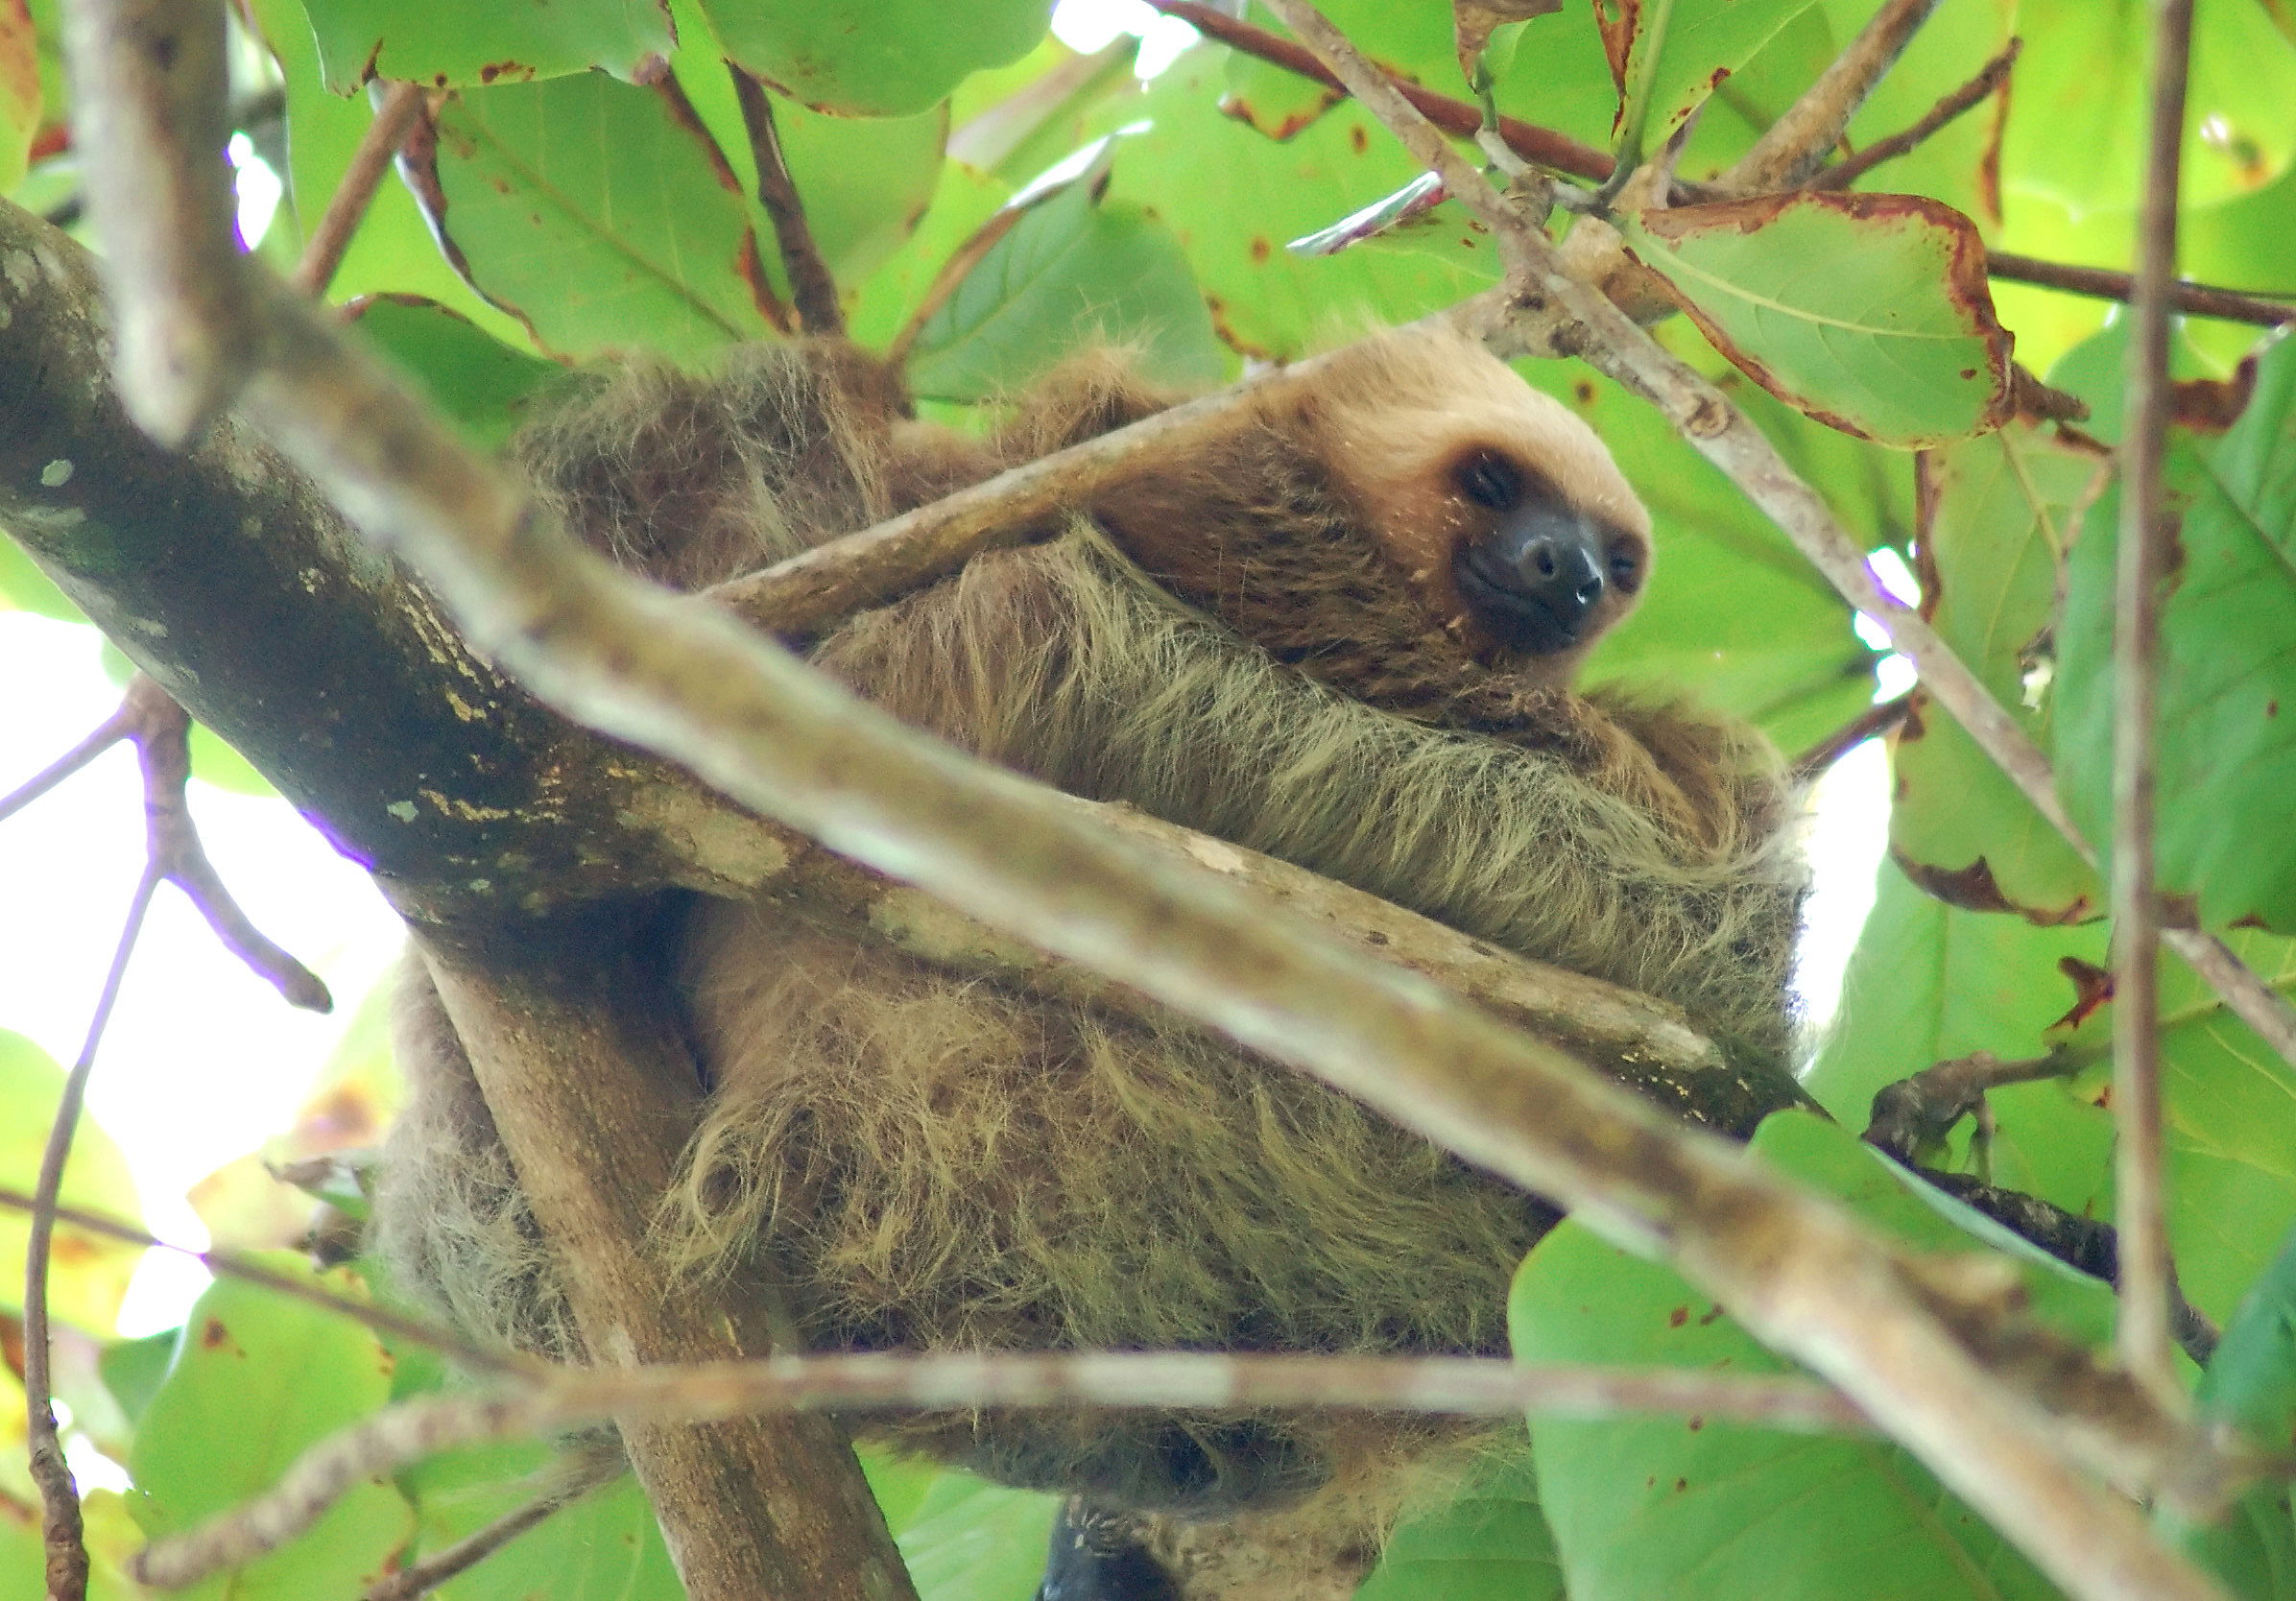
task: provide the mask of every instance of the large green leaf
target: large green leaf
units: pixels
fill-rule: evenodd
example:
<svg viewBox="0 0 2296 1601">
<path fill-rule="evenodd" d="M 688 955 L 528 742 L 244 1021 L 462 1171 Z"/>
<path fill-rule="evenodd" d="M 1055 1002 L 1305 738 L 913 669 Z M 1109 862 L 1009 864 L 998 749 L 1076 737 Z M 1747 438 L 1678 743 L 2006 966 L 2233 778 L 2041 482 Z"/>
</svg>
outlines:
<svg viewBox="0 0 2296 1601">
<path fill-rule="evenodd" d="M 545 1596 L 554 1601 L 680 1601 L 684 1594 L 645 1495 L 634 1476 L 626 1474 L 561 1511 L 439 1591 L 444 1601 L 519 1601 Z M 557 1452 L 542 1443 L 516 1443 L 452 1452 L 419 1463 L 401 1481 L 416 1502 L 417 1537 L 414 1557 L 433 1555 L 533 1499 L 550 1480 Z"/>
<path fill-rule="evenodd" d="M 498 448 L 519 425 L 527 400 L 539 390 L 566 376 L 562 368 L 503 344 L 454 311 L 416 296 L 382 296 L 355 301 L 348 311 L 359 333 L 442 412 L 455 419 L 482 448 Z"/>
<path fill-rule="evenodd" d="M 2249 408 L 2221 439 L 2181 438 L 2169 452 L 2166 485 L 2180 514 L 2176 563 L 2163 614 L 2157 778 L 2159 875 L 2164 891 L 2195 896 L 2204 921 L 2218 927 L 2252 918 L 2278 931 L 2296 931 L 2296 830 L 2288 826 L 2289 798 L 2296 793 L 2296 346 L 2283 342 L 2263 355 Z M 2091 840 L 2110 849 L 2113 732 L 2112 617 L 2119 495 L 2109 490 L 2087 514 L 2069 564 L 2058 657 L 2057 773 L 2066 804 Z"/>
<path fill-rule="evenodd" d="M 2151 8 L 2139 0 L 2021 0 L 2016 26 L 2029 47 L 2018 64 L 2000 155 L 2003 190 L 2046 196 L 2076 213 L 2097 207 L 2127 212 L 2136 204 L 2147 119 L 2143 112 L 2150 75 Z M 2245 3 L 2203 8 L 2196 18 L 2180 181 L 2187 206 L 2255 190 L 2284 171 L 2296 152 L 2296 47 L 2274 26 L 2263 5 Z"/>
<path fill-rule="evenodd" d="M 1181 250 L 1160 226 L 1134 206 L 1100 203 L 1093 182 L 1079 179 L 1034 205 L 969 271 L 921 330 L 908 364 L 911 388 L 922 398 L 974 401 L 1018 388 L 1078 346 L 1105 341 L 1135 346 L 1145 372 L 1170 382 L 1210 384 L 1223 375 L 1224 357 Z"/>
<path fill-rule="evenodd" d="M 1903 195 L 1803 193 L 1643 212 L 1625 221 L 1624 233 L 1638 257 L 1666 279 L 1679 302 L 1718 348 L 1769 391 L 1832 426 L 1888 444 L 1918 449 L 1996 427 L 2007 416 L 2010 339 L 1995 318 L 1988 294 L 1983 246 L 1968 218 L 1938 203 Z"/>
<path fill-rule="evenodd" d="M 904 115 L 923 111 L 945 98 L 969 73 L 1017 60 L 1045 35 L 1051 9 L 1046 0 L 974 0 L 956 14 L 935 0 L 701 0 L 701 8 L 729 57 L 795 99 L 827 112 L 867 116 Z"/>
<path fill-rule="evenodd" d="M 892 1529 L 921 1601 L 1030 1601 L 1041 1577 L 1057 1496 L 1007 1488 L 952 1470 L 939 1474 L 904 1521 Z"/>
<path fill-rule="evenodd" d="M 169 1375 L 142 1414 L 130 1461 L 137 1520 L 151 1537 L 178 1533 L 269 1488 L 306 1446 L 379 1408 L 389 1395 L 391 1363 L 372 1333 L 340 1314 L 227 1278 L 214 1283 L 192 1307 Z M 228 1575 L 207 1581 L 186 1594 L 248 1601 L 361 1593 L 402 1549 L 413 1527 L 413 1509 L 389 1482 L 376 1478 L 354 1486 L 305 1536 Z M 277 1252 L 264 1260 L 274 1272 L 310 1277 L 299 1255 Z M 339 1273 L 326 1281 L 339 1292 L 350 1282 Z"/>
<path fill-rule="evenodd" d="M 468 86 L 551 78 L 600 66 L 626 80 L 670 53 L 676 42 L 666 7 L 658 0 L 556 0 L 531 5 L 453 4 L 438 0 L 304 0 L 328 88 L 339 95 L 354 93 L 371 77 L 417 81 L 441 87 Z"/>
<path fill-rule="evenodd" d="M 1284 244 L 1324 227 L 1413 179 L 1417 171 L 1388 134 L 1353 102 L 1342 103 L 1280 144 L 1223 113 L 1225 47 L 1194 49 L 1159 78 L 1142 100 L 1122 102 L 1106 114 L 1112 125 L 1148 121 L 1147 131 L 1122 140 L 1112 175 L 1112 200 L 1130 202 L 1168 226 L 1184 251 L 1222 339 L 1240 356 L 1287 360 L 1337 342 L 1351 329 L 1411 321 L 1464 298 L 1493 281 L 1497 267 L 1486 240 L 1470 232 L 1451 205 L 1437 213 L 1455 230 L 1452 254 L 1433 253 L 1423 241 L 1400 250 L 1357 249 L 1312 260 L 1290 253 Z"/>
<path fill-rule="evenodd" d="M 706 130 L 685 117 L 669 84 L 644 89 L 593 74 L 456 94 L 441 110 L 427 203 L 440 237 L 482 294 L 527 324 L 538 343 L 552 353 L 579 357 L 645 347 L 687 361 L 770 330 L 759 306 L 762 284 L 758 244 L 738 181 Z"/>
<path fill-rule="evenodd" d="M 1878 1440 L 1793 1434 L 1698 1418 L 1652 1417 L 1588 1422 L 1534 1416 L 1531 1426 L 1542 1495 L 1572 1601 L 1651 1601 L 1652 1597 L 1695 1596 L 1701 1601 L 2000 1601 L 2056 1593 L 2003 1538 L 1954 1498 L 1908 1453 Z M 1516 1355 L 1527 1361 L 1660 1365 L 1751 1374 L 1789 1370 L 1664 1266 L 1632 1256 L 1567 1221 L 1536 1246 L 1517 1278 L 1509 1308 Z M 1976 1244 L 1845 1130 L 1791 1111 L 1766 1120 L 1753 1148 L 1775 1168 L 1841 1198 L 1869 1222 L 1918 1246 L 1967 1253 Z M 2021 1255 L 2017 1260 L 2040 1316 L 2091 1338 L 2109 1327 L 2110 1296 L 2103 1285 Z"/>
<path fill-rule="evenodd" d="M 2026 681 L 2045 664 L 2062 562 L 2073 528 L 2104 467 L 2095 453 L 2062 446 L 2050 431 L 2021 423 L 1938 451 L 1930 457 L 1931 514 L 1923 560 L 1924 607 L 1940 634 L 1993 696 L 2045 750 L 2049 735 L 2046 705 L 2027 706 Z M 1891 814 L 1891 844 L 1899 858 L 1933 894 L 1976 910 L 2016 910 L 2041 923 L 2075 920 L 2101 913 L 2104 895 L 2094 873 L 1943 707 L 1924 694 L 1895 741 L 1896 801 Z"/>
<path fill-rule="evenodd" d="M 44 1148 L 63 1081 L 63 1071 L 38 1045 L 21 1036 L 0 1029 L 0 1184 L 28 1195 L 35 1188 Z M 48 1299 L 52 1315 L 100 1337 L 109 1336 L 130 1278 L 144 1253 L 138 1248 L 64 1229 L 59 1229 L 52 1240 Z M 61 1203 L 133 1224 L 141 1220 L 136 1189 L 123 1155 L 109 1136 L 84 1114 L 63 1174 Z M 22 1212 L 0 1212 L 0 1311 L 21 1312 L 28 1223 Z"/>
<path fill-rule="evenodd" d="M 1813 0 L 1596 0 L 1596 12 L 1614 74 L 1623 95 L 1619 120 L 1622 136 L 1631 140 L 1638 133 L 1640 150 L 1655 150 L 1704 102 L 1717 84 L 1753 58 L 1777 32 L 1806 10 Z"/>
<path fill-rule="evenodd" d="M 1379 1565 L 1357 1589 L 1354 1601 L 1566 1601 L 1560 1563 L 1540 1505 L 1528 1451 L 1518 1445 L 1518 1452 L 1491 1464 L 1460 1493 L 1438 1507 L 1401 1522 L 1383 1548 Z"/>
</svg>

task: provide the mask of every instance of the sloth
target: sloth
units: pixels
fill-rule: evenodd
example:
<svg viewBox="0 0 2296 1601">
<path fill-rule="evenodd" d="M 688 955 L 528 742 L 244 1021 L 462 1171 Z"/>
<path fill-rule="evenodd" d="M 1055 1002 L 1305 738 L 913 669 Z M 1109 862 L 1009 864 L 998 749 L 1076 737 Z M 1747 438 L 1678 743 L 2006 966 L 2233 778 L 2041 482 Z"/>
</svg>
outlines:
<svg viewBox="0 0 2296 1601">
<path fill-rule="evenodd" d="M 1776 1074 L 1792 1045 L 1786 972 L 1804 888 L 1789 790 L 1758 734 L 1671 704 L 1572 687 L 1586 655 L 1637 604 L 1654 566 L 1649 515 L 1590 429 L 1463 335 L 1421 329 L 1380 335 L 1331 358 L 1316 382 L 1246 399 L 1213 443 L 1132 457 L 1063 523 L 807 642 L 812 661 L 920 728 L 1072 794 L 1130 805 L 1357 886 L 1511 950 L 1673 1001 L 1741 1067 Z M 1502 1353 L 1508 1278 L 1555 1213 L 1335 1092 L 1181 1020 L 1153 1024 L 953 973 L 801 916 L 770 896 L 697 902 L 679 916 L 677 988 L 709 1100 L 658 1231 L 679 1269 L 778 1285 L 811 1350 L 1153 1350 Z M 598 382 L 526 429 L 514 453 L 540 502 L 594 545 L 670 585 L 704 588 L 1172 403 L 1112 352 L 1076 357 L 1018 399 L 1001 430 L 981 440 L 913 420 L 896 372 L 851 346 L 823 343 L 745 349 L 710 379 L 648 367 Z M 868 1422 L 864 1433 L 1008 1483 L 1073 1496 L 1056 1532 L 1045 1598 L 1345 1596 L 1372 1564 L 1399 1506 L 1462 1470 L 1496 1435 L 1487 1425 L 1303 1413 L 1110 1412 L 936 1413 Z M 579 1354 L 557 1281 L 436 997 L 417 968 L 404 986 L 397 1035 L 411 1098 L 389 1145 L 377 1207 L 380 1249 L 402 1279 L 461 1326 L 556 1356 Z"/>
</svg>

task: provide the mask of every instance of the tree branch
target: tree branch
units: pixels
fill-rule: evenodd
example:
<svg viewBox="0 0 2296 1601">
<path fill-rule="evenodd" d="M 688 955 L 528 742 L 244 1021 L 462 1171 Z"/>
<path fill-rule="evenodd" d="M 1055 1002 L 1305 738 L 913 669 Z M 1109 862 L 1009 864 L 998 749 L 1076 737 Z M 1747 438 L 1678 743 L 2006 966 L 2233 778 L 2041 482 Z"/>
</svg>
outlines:
<svg viewBox="0 0 2296 1601">
<path fill-rule="evenodd" d="M 2126 302 L 2135 295 L 2135 275 L 2118 271 L 2048 262 L 2009 252 L 1988 251 L 1988 275 L 2089 297 Z M 2180 312 L 2271 327 L 2296 321 L 2296 305 L 2243 293 L 2173 279 L 2167 289 L 2170 303 Z"/>
<path fill-rule="evenodd" d="M 841 335 L 845 323 L 836 285 L 813 236 L 801 199 L 784 159 L 770 97 L 762 83 L 738 65 L 727 63 L 757 173 L 757 197 L 772 226 L 801 329 L 812 335 Z"/>
<path fill-rule="evenodd" d="M 298 290 L 316 299 L 323 296 L 407 134 L 424 108 L 425 92 L 419 84 L 399 81 L 383 85 L 373 120 L 363 136 L 316 226 L 311 229 L 289 281 Z"/>
<path fill-rule="evenodd" d="M 1939 0 L 1887 0 L 1820 76 L 1721 179 L 1716 186 L 1733 195 L 1758 195 L 1800 186 L 1840 143 L 1849 123 L 1936 7 Z"/>
<path fill-rule="evenodd" d="M 2001 88 L 2021 51 L 2022 40 L 2014 36 L 1973 78 L 1940 99 L 1927 113 L 1901 132 L 1878 140 L 1812 177 L 1805 186 L 1814 190 L 1843 190 L 1877 166 L 1915 150 L 1939 131 Z"/>
<path fill-rule="evenodd" d="M 2113 856 L 2116 1216 L 2119 1236 L 2119 1352 L 2129 1370 L 2164 1395 L 2175 1390 L 2167 1317 L 2172 1279 L 2164 1188 L 2158 959 L 2162 921 L 2154 870 L 2154 787 L 2160 663 L 2159 618 L 2175 523 L 2164 500 L 2162 470 L 2169 410 L 2167 286 L 2174 271 L 2180 163 L 2192 17 L 2191 0 L 2157 0 L 2151 121 L 2139 226 L 2139 271 L 2127 356 L 2128 425 L 2123 442 L 2114 636 L 2115 695 Z"/>
</svg>

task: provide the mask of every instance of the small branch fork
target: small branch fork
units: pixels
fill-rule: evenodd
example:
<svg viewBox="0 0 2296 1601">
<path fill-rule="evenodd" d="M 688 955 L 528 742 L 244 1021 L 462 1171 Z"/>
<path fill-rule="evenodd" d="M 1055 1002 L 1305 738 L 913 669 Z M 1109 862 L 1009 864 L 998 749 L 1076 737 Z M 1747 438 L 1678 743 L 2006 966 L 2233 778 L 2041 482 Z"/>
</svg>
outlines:
<svg viewBox="0 0 2296 1601">
<path fill-rule="evenodd" d="M 154 895 L 162 882 L 174 882 L 190 898 L 227 947 L 299 1007 L 325 1012 L 332 1003 L 323 982 L 257 930 L 229 894 L 203 850 L 187 808 L 189 716 L 146 675 L 132 678 L 118 710 L 60 758 L 0 801 L 0 821 L 48 793 L 122 739 L 135 743 L 144 781 L 147 835 L 147 862 L 133 893 L 83 1048 L 67 1074 L 45 1147 L 31 1210 L 24 1294 L 25 1388 L 32 1473 L 41 1492 L 50 1596 L 59 1601 L 82 1601 L 88 1569 L 77 1493 L 64 1460 L 52 1405 L 47 1279 L 60 1184 L 98 1049 Z"/>
<path fill-rule="evenodd" d="M 2173 1281 L 2166 1231 L 2160 1068 L 2158 948 L 2163 933 L 2154 869 L 2155 779 L 2161 593 L 2175 528 L 2164 499 L 2162 466 L 2171 397 L 2167 369 L 2168 296 L 2176 251 L 2179 177 L 2193 0 L 2157 0 L 2152 116 L 2139 229 L 2139 265 L 2126 371 L 2130 420 L 2123 445 L 2115 617 L 2115 723 L 2112 887 L 2115 983 L 2115 1112 L 2117 1130 L 2116 1215 L 2119 1232 L 2119 1353 L 2128 1370 L 2164 1396 L 2175 1392 L 2168 1312 Z"/>
</svg>

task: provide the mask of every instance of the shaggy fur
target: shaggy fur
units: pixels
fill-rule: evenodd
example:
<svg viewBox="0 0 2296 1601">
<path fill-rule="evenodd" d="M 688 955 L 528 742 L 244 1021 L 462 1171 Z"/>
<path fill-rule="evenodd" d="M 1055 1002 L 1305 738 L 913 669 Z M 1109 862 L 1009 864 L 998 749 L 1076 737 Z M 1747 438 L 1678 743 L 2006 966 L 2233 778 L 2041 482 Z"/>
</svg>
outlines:
<svg viewBox="0 0 2296 1601">
<path fill-rule="evenodd" d="M 1802 886 L 1783 790 L 1757 736 L 1683 711 L 1570 692 L 1577 657 L 1508 660 L 1482 637 L 1450 584 L 1447 550 L 1476 526 L 1452 486 L 1463 456 L 1499 450 L 1647 567 L 1647 517 L 1585 425 L 1464 340 L 1397 334 L 1346 357 L 1311 401 L 1263 401 L 1197 457 L 1141 462 L 1050 542 L 984 556 L 932 589 L 853 619 L 815 645 L 813 659 L 910 721 L 1072 793 L 1130 804 L 1351 883 L 1504 946 L 1673 1000 L 1742 1063 L 1777 1063 L 1789 1046 L 1784 982 Z M 700 907 L 684 939 L 682 986 L 713 1099 L 661 1228 L 696 1272 L 768 1272 L 793 1287 L 806 1338 L 823 1349 L 1162 1349 L 1499 1351 L 1507 1278 L 1552 1214 L 1338 1095 L 1178 1022 L 1155 1027 L 959 977 L 801 920 L 770 898 Z M 519 456 L 541 495 L 577 532 L 634 565 L 690 587 L 763 564 L 1167 403 L 1105 355 L 1058 372 L 985 444 L 908 422 L 882 369 L 835 347 L 746 351 L 716 380 L 648 370 L 617 378 L 526 433 Z M 1308 1551 L 1343 1577 L 1369 1563 L 1402 1490 L 1472 1430 L 1418 1422 L 1267 1415 L 983 1415 L 919 1417 L 880 1427 L 897 1441 L 1004 1478 L 1153 1513 L 1142 1538 L 1204 1578 L 1190 1596 L 1266 1590 L 1251 1561 L 1210 1549 L 1185 1519 L 1304 1502 L 1313 1517 L 1267 1535 L 1256 1550 Z M 393 1141 L 381 1214 L 385 1252 L 464 1324 L 550 1350 L 568 1345 L 563 1309 L 460 1054 L 425 1015 L 419 982 L 401 1039 L 416 1101 Z M 1609 595 L 1602 627 L 1633 604 Z"/>
</svg>

